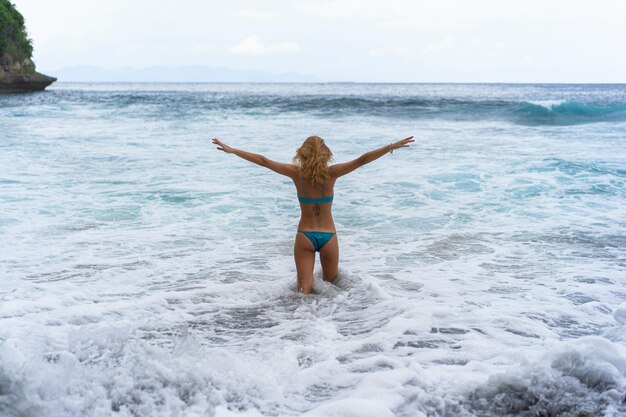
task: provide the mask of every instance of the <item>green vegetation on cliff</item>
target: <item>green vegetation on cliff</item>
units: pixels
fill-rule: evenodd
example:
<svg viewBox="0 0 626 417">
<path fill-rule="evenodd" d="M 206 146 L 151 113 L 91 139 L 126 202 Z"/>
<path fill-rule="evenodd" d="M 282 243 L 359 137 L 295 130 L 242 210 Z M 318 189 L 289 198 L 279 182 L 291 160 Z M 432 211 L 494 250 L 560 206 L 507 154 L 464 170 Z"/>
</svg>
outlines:
<svg viewBox="0 0 626 417">
<path fill-rule="evenodd" d="M 32 56 L 32 44 L 27 34 L 24 24 L 24 18 L 16 9 L 14 5 L 8 0 L 0 0 L 0 57 L 6 54 L 17 60 L 23 60 Z"/>
</svg>

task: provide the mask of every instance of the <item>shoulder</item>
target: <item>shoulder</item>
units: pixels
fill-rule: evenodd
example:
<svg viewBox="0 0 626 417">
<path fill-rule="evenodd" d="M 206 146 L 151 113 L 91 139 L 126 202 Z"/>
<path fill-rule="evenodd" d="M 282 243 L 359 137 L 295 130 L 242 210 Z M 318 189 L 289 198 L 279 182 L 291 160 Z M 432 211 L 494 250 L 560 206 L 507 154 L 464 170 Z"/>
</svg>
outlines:
<svg viewBox="0 0 626 417">
<path fill-rule="evenodd" d="M 328 174 L 332 177 L 334 177 L 336 175 L 337 169 L 337 164 L 334 164 L 328 167 Z"/>
<path fill-rule="evenodd" d="M 361 157 L 356 159 L 348 162 L 338 163 L 333 165 L 329 167 L 328 171 L 329 175 L 333 178 L 337 178 L 347 174 L 353 171 L 363 165 Z"/>
</svg>

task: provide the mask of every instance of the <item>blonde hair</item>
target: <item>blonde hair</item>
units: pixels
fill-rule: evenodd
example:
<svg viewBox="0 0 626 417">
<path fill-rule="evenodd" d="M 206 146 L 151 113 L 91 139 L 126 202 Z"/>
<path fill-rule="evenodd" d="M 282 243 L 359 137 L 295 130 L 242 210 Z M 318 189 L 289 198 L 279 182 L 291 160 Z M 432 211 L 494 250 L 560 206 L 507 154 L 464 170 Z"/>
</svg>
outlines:
<svg viewBox="0 0 626 417">
<path fill-rule="evenodd" d="M 328 168 L 328 162 L 332 160 L 332 153 L 320 136 L 309 136 L 297 150 L 292 162 L 300 167 L 300 172 L 304 179 L 315 184 L 320 184 L 329 179 Z"/>
</svg>

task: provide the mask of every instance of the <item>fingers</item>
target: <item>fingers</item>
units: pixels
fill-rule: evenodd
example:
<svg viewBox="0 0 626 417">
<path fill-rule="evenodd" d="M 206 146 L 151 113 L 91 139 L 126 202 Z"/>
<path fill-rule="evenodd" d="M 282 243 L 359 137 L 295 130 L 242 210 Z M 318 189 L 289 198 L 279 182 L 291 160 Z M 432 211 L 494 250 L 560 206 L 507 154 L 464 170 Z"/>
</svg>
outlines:
<svg viewBox="0 0 626 417">
<path fill-rule="evenodd" d="M 224 146 L 224 145 L 220 140 L 216 138 L 212 138 L 212 143 L 218 145 L 217 150 L 224 151 L 225 151 Z"/>
<path fill-rule="evenodd" d="M 412 136 L 408 138 L 406 138 L 397 142 L 396 143 L 398 147 L 406 147 L 410 146 L 408 144 L 416 141 L 410 138 L 412 138 Z"/>
<path fill-rule="evenodd" d="M 400 145 L 400 147 L 406 147 L 410 146 L 407 144 L 412 143 L 416 141 L 412 138 L 415 136 L 411 136 L 399 141 Z"/>
<path fill-rule="evenodd" d="M 395 143 L 393 147 L 396 149 L 402 147 L 409 147 L 409 144 L 415 142 L 414 137 L 415 136 L 410 136 L 406 138 L 399 141 Z"/>
<path fill-rule="evenodd" d="M 225 150 L 225 144 L 220 141 L 220 140 L 216 138 L 212 138 L 212 143 L 219 146 L 216 148 L 221 151 L 227 152 Z"/>
</svg>

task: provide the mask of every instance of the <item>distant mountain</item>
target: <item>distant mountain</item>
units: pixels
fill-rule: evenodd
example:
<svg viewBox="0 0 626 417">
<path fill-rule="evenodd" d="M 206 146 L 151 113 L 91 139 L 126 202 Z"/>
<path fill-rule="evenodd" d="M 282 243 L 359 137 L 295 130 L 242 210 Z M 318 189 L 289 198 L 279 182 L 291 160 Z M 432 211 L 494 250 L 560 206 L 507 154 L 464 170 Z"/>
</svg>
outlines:
<svg viewBox="0 0 626 417">
<path fill-rule="evenodd" d="M 291 72 L 277 74 L 263 71 L 247 70 L 237 70 L 219 67 L 191 66 L 175 67 L 161 67 L 157 66 L 142 68 L 127 67 L 110 69 L 92 66 L 76 66 L 49 71 L 62 82 L 316 82 L 321 81 L 314 75 L 303 75 Z"/>
</svg>

